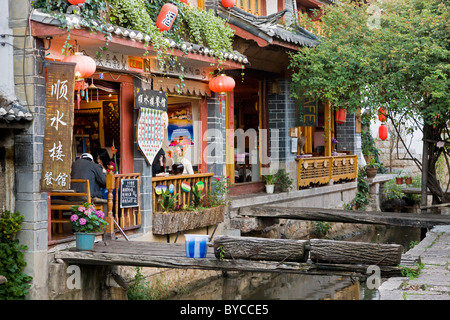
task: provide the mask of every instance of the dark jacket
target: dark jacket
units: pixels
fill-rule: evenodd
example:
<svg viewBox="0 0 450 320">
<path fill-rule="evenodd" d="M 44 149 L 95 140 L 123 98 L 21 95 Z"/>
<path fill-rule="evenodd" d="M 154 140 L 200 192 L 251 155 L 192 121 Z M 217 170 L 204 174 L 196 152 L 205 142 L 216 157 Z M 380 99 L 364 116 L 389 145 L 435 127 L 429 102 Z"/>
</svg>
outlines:
<svg viewBox="0 0 450 320">
<path fill-rule="evenodd" d="M 89 160 L 81 158 L 81 159 L 76 160 L 72 165 L 71 179 L 88 179 L 90 184 L 90 189 L 91 197 L 95 197 L 102 198 L 102 193 L 101 188 L 106 188 L 106 175 L 103 171 L 100 165 Z M 71 188 L 79 192 L 85 192 L 85 184 L 76 183 L 72 183 Z"/>
</svg>

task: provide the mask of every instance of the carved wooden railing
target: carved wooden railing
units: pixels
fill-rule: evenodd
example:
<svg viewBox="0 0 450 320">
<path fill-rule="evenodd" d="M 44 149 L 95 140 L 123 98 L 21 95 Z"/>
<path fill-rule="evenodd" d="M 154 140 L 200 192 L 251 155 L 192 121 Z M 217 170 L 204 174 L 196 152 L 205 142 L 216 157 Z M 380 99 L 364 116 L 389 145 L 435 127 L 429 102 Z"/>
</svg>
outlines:
<svg viewBox="0 0 450 320">
<path fill-rule="evenodd" d="M 186 192 L 182 190 L 182 182 L 187 182 L 191 187 L 200 181 L 204 182 L 204 190 L 201 194 L 206 195 L 211 190 L 211 186 L 214 173 L 207 173 L 203 174 L 183 175 L 176 175 L 164 177 L 152 177 L 152 189 L 153 197 L 152 195 L 153 205 L 153 212 L 161 211 L 161 207 L 158 200 L 161 199 L 161 195 L 157 195 L 155 190 L 156 186 L 163 185 L 168 188 L 172 183 L 174 186 L 174 193 L 178 193 L 177 201 L 177 205 L 190 205 L 193 198 L 192 191 Z"/>
<path fill-rule="evenodd" d="M 128 230 L 140 228 L 141 224 L 140 197 L 141 173 L 114 174 L 110 170 L 107 175 L 107 180 L 106 187 L 108 190 L 108 198 L 106 220 L 109 223 L 106 229 L 106 233 L 111 235 L 118 230 L 118 226 L 123 230 Z M 120 207 L 120 184 L 122 179 L 138 179 L 138 185 L 137 189 L 139 192 L 138 198 L 139 206 L 135 207 L 123 208 Z"/>
<path fill-rule="evenodd" d="M 344 156 L 316 157 L 301 158 L 297 159 L 297 188 L 301 188 L 311 186 L 328 184 L 332 179 L 334 182 L 355 180 L 357 177 L 357 155 L 346 155 Z"/>
</svg>

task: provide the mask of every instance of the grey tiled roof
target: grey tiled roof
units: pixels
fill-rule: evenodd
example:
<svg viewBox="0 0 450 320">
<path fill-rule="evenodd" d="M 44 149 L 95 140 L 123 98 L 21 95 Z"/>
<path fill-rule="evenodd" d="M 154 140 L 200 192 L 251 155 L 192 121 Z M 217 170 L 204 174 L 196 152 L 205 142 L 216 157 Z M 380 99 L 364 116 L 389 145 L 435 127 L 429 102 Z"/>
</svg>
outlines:
<svg viewBox="0 0 450 320">
<path fill-rule="evenodd" d="M 236 51 L 229 52 L 215 52 L 211 49 L 204 46 L 199 45 L 187 42 L 178 43 L 173 40 L 166 38 L 169 47 L 178 49 L 190 53 L 200 54 L 205 56 L 218 57 L 222 54 L 222 58 L 226 60 L 237 62 L 244 64 L 248 64 L 249 62 L 246 56 Z M 144 43 L 151 40 L 150 36 L 142 32 L 117 26 L 110 24 L 106 24 L 101 27 L 104 31 L 108 32 L 113 36 L 117 36 Z M 58 26 L 62 25 L 59 20 L 46 13 L 44 13 L 36 9 L 34 9 L 31 16 L 31 20 L 45 24 Z M 67 27 L 77 29 L 88 28 L 89 24 L 85 19 L 75 14 L 67 14 L 66 19 Z"/>
<path fill-rule="evenodd" d="M 12 122 L 15 121 L 32 121 L 33 117 L 32 113 L 28 110 L 16 99 L 10 98 L 11 97 L 6 97 L 4 93 L 0 89 L 0 121 Z"/>
<path fill-rule="evenodd" d="M 226 19 L 229 23 L 238 27 L 270 43 L 272 43 L 274 39 L 295 45 L 312 47 L 318 45 L 319 38 L 306 30 L 297 26 L 294 31 L 287 30 L 277 23 L 287 11 L 285 10 L 266 16 L 256 16 L 236 7 L 230 9 L 226 9 L 218 4 L 217 9 L 217 13 L 221 18 Z"/>
</svg>

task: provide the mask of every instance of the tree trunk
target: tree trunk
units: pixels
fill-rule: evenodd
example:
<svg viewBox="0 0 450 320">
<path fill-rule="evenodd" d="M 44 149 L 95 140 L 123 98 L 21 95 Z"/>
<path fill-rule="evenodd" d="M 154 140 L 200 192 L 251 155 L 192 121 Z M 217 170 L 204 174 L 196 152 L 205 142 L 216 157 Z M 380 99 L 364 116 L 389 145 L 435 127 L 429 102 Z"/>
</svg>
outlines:
<svg viewBox="0 0 450 320">
<path fill-rule="evenodd" d="M 305 246 L 309 242 L 305 240 L 273 239 L 248 237 L 217 236 L 214 241 L 214 250 L 216 258 L 221 259 L 220 254 L 223 253 L 223 258 L 230 259 L 266 260 L 273 261 L 284 261 L 307 262 L 308 256 Z"/>
<path fill-rule="evenodd" d="M 400 264 L 403 247 L 401 245 L 391 244 L 378 244 L 358 242 L 338 241 L 315 239 L 310 240 L 311 246 L 310 257 L 313 263 L 355 264 L 394 266 Z"/>
</svg>

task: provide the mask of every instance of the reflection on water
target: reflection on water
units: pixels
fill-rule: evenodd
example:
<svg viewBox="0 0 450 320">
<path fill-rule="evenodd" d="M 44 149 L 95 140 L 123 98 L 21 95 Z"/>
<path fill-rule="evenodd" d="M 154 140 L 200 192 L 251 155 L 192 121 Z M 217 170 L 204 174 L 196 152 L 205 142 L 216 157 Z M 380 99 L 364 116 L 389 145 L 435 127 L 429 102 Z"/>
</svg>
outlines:
<svg viewBox="0 0 450 320">
<path fill-rule="evenodd" d="M 170 298 L 176 300 L 270 300 L 379 300 L 378 290 L 371 290 L 367 288 L 364 281 L 360 281 L 356 278 L 329 275 L 331 276 L 317 275 L 289 274 L 237 272 L 232 272 L 221 278 L 211 281 L 207 285 L 193 289 L 187 293 Z M 411 241 L 420 241 L 420 229 L 401 227 L 377 227 L 374 231 L 344 239 L 347 241 L 360 241 L 376 243 L 379 239 L 380 243 L 396 243 L 404 246 L 404 251 L 408 251 Z"/>
</svg>

